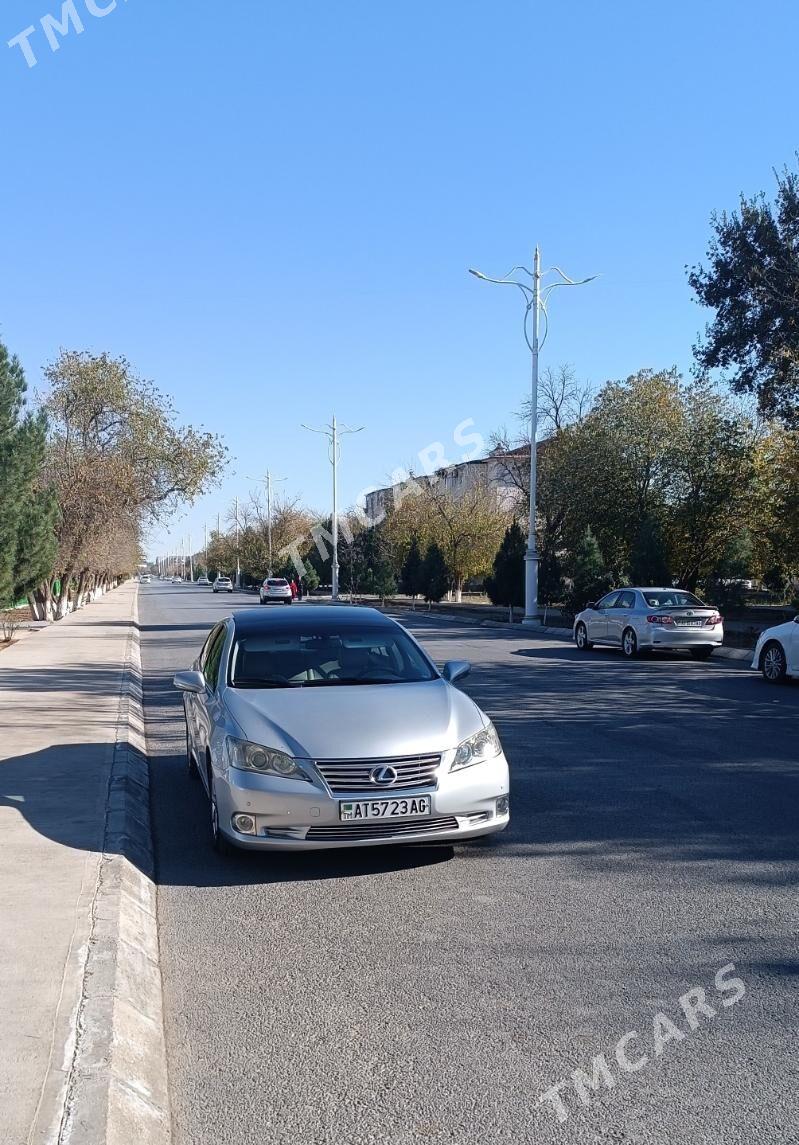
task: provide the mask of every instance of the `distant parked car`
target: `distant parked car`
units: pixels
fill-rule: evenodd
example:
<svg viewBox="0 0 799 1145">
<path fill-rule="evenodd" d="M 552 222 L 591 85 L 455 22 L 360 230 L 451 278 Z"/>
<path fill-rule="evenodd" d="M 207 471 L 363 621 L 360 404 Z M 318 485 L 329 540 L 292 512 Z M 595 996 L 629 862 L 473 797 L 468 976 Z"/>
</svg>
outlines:
<svg viewBox="0 0 799 1145">
<path fill-rule="evenodd" d="M 213 592 L 227 592 L 231 593 L 234 591 L 232 582 L 229 577 L 220 575 L 215 579 L 213 586 Z"/>
<path fill-rule="evenodd" d="M 762 672 L 764 679 L 771 683 L 780 683 L 790 676 L 795 677 L 799 676 L 799 614 L 793 620 L 768 628 L 761 633 L 755 648 L 752 667 Z"/>
<path fill-rule="evenodd" d="M 579 650 L 588 650 L 595 644 L 620 646 L 625 657 L 634 658 L 640 651 L 662 649 L 689 651 L 692 657 L 700 660 L 707 659 L 723 642 L 723 620 L 715 608 L 704 603 L 690 592 L 681 589 L 632 587 L 612 591 L 596 603 L 591 603 L 575 617 L 573 629 L 574 638 Z"/>
<path fill-rule="evenodd" d="M 285 578 L 267 578 L 263 582 L 259 590 L 259 598 L 261 604 L 267 604 L 275 602 L 285 604 L 291 604 L 293 598 L 291 588 L 288 582 Z"/>
<path fill-rule="evenodd" d="M 211 585 L 210 579 L 207 576 L 203 575 L 197 579 L 197 585 L 207 587 Z"/>
<path fill-rule="evenodd" d="M 171 578 L 171 584 L 178 584 L 182 583 L 183 579 L 181 575 L 176 575 Z"/>
</svg>

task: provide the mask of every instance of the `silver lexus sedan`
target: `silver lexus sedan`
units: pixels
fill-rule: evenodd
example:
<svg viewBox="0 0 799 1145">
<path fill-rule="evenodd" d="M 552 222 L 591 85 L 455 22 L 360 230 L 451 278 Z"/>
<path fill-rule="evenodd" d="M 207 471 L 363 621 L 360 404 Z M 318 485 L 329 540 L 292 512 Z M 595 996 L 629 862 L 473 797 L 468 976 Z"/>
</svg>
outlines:
<svg viewBox="0 0 799 1145">
<path fill-rule="evenodd" d="M 209 797 L 211 839 L 222 854 L 232 847 L 286 850 L 465 840 L 503 830 L 509 822 L 509 769 L 495 728 L 474 702 L 453 685 L 470 671 L 467 661 L 449 661 L 440 672 L 404 627 L 372 608 L 302 605 L 288 610 L 242 610 L 213 627 L 192 670 L 178 673 L 173 682 L 184 695 L 189 773 L 200 776 Z"/>
<path fill-rule="evenodd" d="M 596 644 L 619 645 L 626 658 L 634 658 L 639 651 L 661 649 L 688 651 L 694 659 L 707 659 L 723 642 L 723 621 L 716 608 L 705 604 L 693 594 L 683 589 L 631 587 L 612 591 L 596 603 L 591 603 L 574 618 L 573 635 L 578 648 L 584 651 Z"/>
</svg>

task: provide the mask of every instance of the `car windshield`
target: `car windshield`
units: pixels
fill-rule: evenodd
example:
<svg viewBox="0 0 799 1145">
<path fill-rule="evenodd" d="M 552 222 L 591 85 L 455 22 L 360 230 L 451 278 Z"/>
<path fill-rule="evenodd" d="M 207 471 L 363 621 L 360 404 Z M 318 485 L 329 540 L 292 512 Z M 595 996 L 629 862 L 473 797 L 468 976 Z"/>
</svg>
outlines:
<svg viewBox="0 0 799 1145">
<path fill-rule="evenodd" d="M 284 579 L 268 579 L 266 583 L 268 587 L 287 587 L 287 581 Z"/>
<path fill-rule="evenodd" d="M 372 629 L 345 630 L 320 634 L 303 633 L 243 634 L 236 639 L 231 655 L 230 682 L 232 687 L 253 688 L 323 687 L 327 686 L 391 684 L 434 680 L 436 674 L 418 647 L 401 629 L 386 626 Z"/>
<path fill-rule="evenodd" d="M 707 607 L 702 601 L 689 592 L 680 590 L 665 590 L 661 591 L 649 590 L 644 590 L 643 593 L 648 607 L 661 608 Z"/>
</svg>

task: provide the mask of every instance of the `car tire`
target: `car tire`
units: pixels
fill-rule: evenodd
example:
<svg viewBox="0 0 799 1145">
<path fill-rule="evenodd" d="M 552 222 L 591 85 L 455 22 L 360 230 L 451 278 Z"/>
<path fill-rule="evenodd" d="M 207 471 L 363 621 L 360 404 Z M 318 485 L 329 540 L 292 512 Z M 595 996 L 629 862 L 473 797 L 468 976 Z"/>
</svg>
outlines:
<svg viewBox="0 0 799 1145">
<path fill-rule="evenodd" d="M 764 648 L 761 654 L 760 665 L 763 677 L 767 682 L 777 684 L 782 683 L 786 680 L 787 672 L 787 659 L 782 645 L 775 641 L 770 641 Z"/>
<path fill-rule="evenodd" d="M 713 648 L 691 648 L 690 653 L 692 658 L 698 661 L 704 661 L 709 659 L 713 652 Z"/>
<path fill-rule="evenodd" d="M 229 856 L 235 851 L 233 846 L 219 828 L 218 808 L 215 793 L 212 768 L 209 760 L 208 765 L 209 811 L 209 820 L 212 848 L 221 856 Z"/>
<path fill-rule="evenodd" d="M 628 627 L 623 631 L 621 644 L 623 656 L 627 659 L 635 659 L 638 655 L 638 643 L 636 633 L 632 628 Z"/>
<path fill-rule="evenodd" d="M 581 622 L 576 625 L 574 637 L 577 648 L 581 651 L 587 651 L 592 649 L 594 645 L 588 638 L 587 629 L 584 623 Z"/>
<path fill-rule="evenodd" d="M 213 590 L 214 595 L 215 593 L 216 595 L 218 591 L 215 587 Z"/>
<path fill-rule="evenodd" d="M 289 599 L 284 602 L 286 605 L 290 605 L 294 602 L 290 599 Z"/>
</svg>

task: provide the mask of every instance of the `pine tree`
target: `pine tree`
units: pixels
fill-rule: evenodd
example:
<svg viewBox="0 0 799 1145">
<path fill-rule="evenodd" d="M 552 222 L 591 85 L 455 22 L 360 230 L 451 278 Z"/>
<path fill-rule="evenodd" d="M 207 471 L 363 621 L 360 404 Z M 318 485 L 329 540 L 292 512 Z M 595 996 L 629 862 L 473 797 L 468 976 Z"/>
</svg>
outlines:
<svg viewBox="0 0 799 1145">
<path fill-rule="evenodd" d="M 598 543 L 589 526 L 581 540 L 575 555 L 572 589 L 567 598 L 567 611 L 574 615 L 583 609 L 589 601 L 596 601 L 612 587 L 612 579 L 608 572 Z"/>
<path fill-rule="evenodd" d="M 448 590 L 450 582 L 449 573 L 441 549 L 434 541 L 428 548 L 425 555 L 422 568 L 422 589 L 425 601 L 429 603 L 440 601 Z"/>
<path fill-rule="evenodd" d="M 402 567 L 400 583 L 401 591 L 414 599 L 423 592 L 422 575 L 423 560 L 419 544 L 418 537 L 414 534 L 412 538 L 410 547 Z"/>
<path fill-rule="evenodd" d="M 632 549 L 630 560 L 630 574 L 634 584 L 644 586 L 669 586 L 672 582 L 672 576 L 669 567 L 665 542 L 658 521 L 652 517 L 646 517 L 638 529 Z"/>
<path fill-rule="evenodd" d="M 525 605 L 525 570 L 524 559 L 526 548 L 526 539 L 519 524 L 514 522 L 506 531 L 499 549 L 494 557 L 493 572 L 485 581 L 486 590 L 492 603 L 510 607 Z"/>
<path fill-rule="evenodd" d="M 396 591 L 396 582 L 387 541 L 379 526 L 375 526 L 364 531 L 357 539 L 360 550 L 363 569 L 362 583 L 364 591 L 378 596 L 382 600 Z"/>
<path fill-rule="evenodd" d="M 564 581 L 561 563 L 555 550 L 551 546 L 547 546 L 542 551 L 539 564 L 538 577 L 538 597 L 540 602 L 546 606 L 562 601 L 564 597 Z"/>
<path fill-rule="evenodd" d="M 5 346 L 0 341 L 0 608 L 9 607 L 42 577 L 50 574 L 55 546 L 53 530 L 55 511 L 51 501 L 37 489 L 44 454 L 46 425 L 42 417 L 25 412 L 24 401 L 26 386 L 23 370 L 17 358 L 9 355 Z"/>
</svg>

